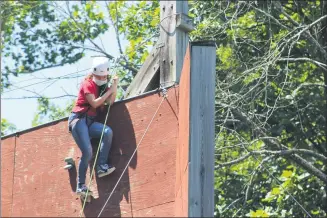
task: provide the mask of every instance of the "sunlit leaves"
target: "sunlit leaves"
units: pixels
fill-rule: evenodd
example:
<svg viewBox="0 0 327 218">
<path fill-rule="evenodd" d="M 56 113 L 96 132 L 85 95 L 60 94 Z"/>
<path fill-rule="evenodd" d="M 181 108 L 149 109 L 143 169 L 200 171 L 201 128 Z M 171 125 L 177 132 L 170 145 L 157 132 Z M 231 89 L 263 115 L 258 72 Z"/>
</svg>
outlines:
<svg viewBox="0 0 327 218">
<path fill-rule="evenodd" d="M 249 213 L 250 218 L 251 217 L 269 217 L 269 215 L 265 210 L 259 209 L 255 211 L 250 210 L 252 211 Z"/>
<path fill-rule="evenodd" d="M 32 121 L 32 126 L 36 126 L 48 122 L 62 118 L 68 116 L 71 111 L 73 107 L 75 102 L 73 101 L 68 102 L 67 106 L 65 108 L 61 108 L 56 105 L 52 103 L 50 103 L 49 99 L 45 97 L 43 97 L 38 99 L 38 105 L 37 110 L 35 113 L 34 119 Z"/>
<path fill-rule="evenodd" d="M 293 172 L 289 170 L 283 170 L 283 172 L 281 176 L 281 180 L 282 179 L 286 180 L 292 176 Z"/>
<path fill-rule="evenodd" d="M 87 43 L 89 39 L 94 39 L 108 30 L 109 26 L 105 20 L 103 10 L 102 12 L 94 1 L 91 1 L 82 6 L 79 2 L 71 2 L 67 3 L 67 8 L 54 2 L 24 2 L 18 7 L 16 3 L 4 2 L 10 11 L 17 10 L 17 12 L 11 14 L 6 17 L 8 21 L 4 30 L 5 45 L 3 56 L 14 61 L 14 66 L 5 65 L 3 73 L 5 75 L 12 74 L 17 76 L 20 73 L 32 73 L 42 69 L 74 63 L 83 57 L 84 53 L 87 49 Z"/>
<path fill-rule="evenodd" d="M 232 67 L 233 63 L 233 62 L 230 61 L 232 57 L 232 53 L 233 51 L 231 47 L 229 46 L 221 46 L 217 49 L 217 53 L 218 57 L 222 63 L 223 67 L 223 69 L 228 69 Z"/>
<path fill-rule="evenodd" d="M 148 55 L 149 45 L 153 47 L 153 43 L 157 40 L 159 31 L 158 23 L 159 25 L 160 14 L 159 1 L 139 1 L 129 6 L 123 5 L 121 2 L 119 6 L 119 4 L 115 2 L 109 3 L 111 16 L 115 21 L 116 13 L 116 7 L 119 12 L 119 33 L 122 33 L 129 42 L 129 44 L 126 48 L 125 52 L 128 56 L 129 61 L 137 65 L 141 65 L 144 61 Z"/>
<path fill-rule="evenodd" d="M 16 126 L 8 121 L 7 119 L 3 118 L 1 118 L 1 136 L 7 135 L 11 133 L 16 130 Z"/>
</svg>

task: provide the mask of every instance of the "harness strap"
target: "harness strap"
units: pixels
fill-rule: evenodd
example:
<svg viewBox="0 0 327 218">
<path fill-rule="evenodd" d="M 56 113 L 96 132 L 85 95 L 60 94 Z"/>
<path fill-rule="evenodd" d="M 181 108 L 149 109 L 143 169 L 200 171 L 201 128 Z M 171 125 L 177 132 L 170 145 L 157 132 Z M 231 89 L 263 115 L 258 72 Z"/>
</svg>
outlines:
<svg viewBox="0 0 327 218">
<path fill-rule="evenodd" d="M 91 123 L 89 125 L 87 124 L 88 118 L 87 113 L 91 107 L 91 105 L 87 102 L 81 105 L 82 106 L 88 106 L 88 108 L 85 112 L 78 114 L 77 118 L 74 119 L 70 121 L 69 126 L 69 133 L 71 133 L 72 129 L 72 125 L 77 123 L 78 119 L 79 121 L 80 119 L 85 117 L 86 124 L 88 127 L 88 128 L 93 124 L 94 120 L 95 119 L 91 119 Z M 103 96 L 102 95 L 106 89 L 107 88 L 107 84 L 105 85 L 102 86 L 104 87 L 99 87 L 98 85 L 98 91 L 102 93 L 99 94 L 99 96 Z"/>
<path fill-rule="evenodd" d="M 92 118 L 91 121 L 92 121 L 89 125 L 87 124 L 88 118 L 87 114 L 88 110 L 92 107 L 87 103 L 85 104 L 89 105 L 88 109 L 84 112 L 77 115 L 77 117 L 70 121 L 69 124 L 69 133 L 73 132 L 72 131 L 72 126 L 76 124 L 80 119 L 85 117 L 85 121 L 87 126 L 88 126 L 88 128 L 93 124 L 94 120 Z"/>
</svg>

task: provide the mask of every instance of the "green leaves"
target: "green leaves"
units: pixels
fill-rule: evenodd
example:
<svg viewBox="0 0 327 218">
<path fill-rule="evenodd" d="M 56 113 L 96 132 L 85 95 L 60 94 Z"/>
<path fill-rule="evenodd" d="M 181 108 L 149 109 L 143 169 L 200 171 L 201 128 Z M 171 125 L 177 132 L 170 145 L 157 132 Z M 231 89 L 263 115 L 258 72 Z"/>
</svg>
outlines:
<svg viewBox="0 0 327 218">
<path fill-rule="evenodd" d="M 215 172 L 216 215 L 222 217 L 245 216 L 255 217 L 272 216 L 305 216 L 307 211 L 313 211 L 321 216 L 326 215 L 321 208 L 326 207 L 326 194 L 319 188 L 324 184 L 313 176 L 311 172 L 303 169 L 300 163 L 295 169 L 291 156 L 263 155 L 252 155 L 234 164 L 251 151 L 260 151 L 268 149 L 280 152 L 282 145 L 289 149 L 296 148 L 309 149 L 321 154 L 325 145 L 325 98 L 322 86 L 309 84 L 323 83 L 323 71 L 312 61 L 297 60 L 297 58 L 307 57 L 313 60 L 322 60 L 315 46 L 303 34 L 299 34 L 300 29 L 322 16 L 318 6 L 318 2 L 305 2 L 296 0 L 291 2 L 278 2 L 259 1 L 255 2 L 215 1 L 210 2 L 198 1 L 193 2 L 190 11 L 191 16 L 198 19 L 193 21 L 197 28 L 191 34 L 192 40 L 214 39 L 217 45 L 216 85 L 216 163 L 234 163 L 219 169 Z M 301 155 L 307 162 L 316 166 L 319 170 L 323 170 L 321 163 L 309 155 Z M 300 26 L 296 26 L 293 21 L 298 22 Z M 309 30 L 317 33 L 318 25 L 316 30 Z M 307 185 L 309 181 L 315 185 Z M 302 207 L 295 202 L 294 197 L 299 203 Z M 318 34 L 317 39 L 322 36 Z"/>
<path fill-rule="evenodd" d="M 158 23 L 159 25 L 160 14 L 159 1 L 139 1 L 134 4 L 130 5 L 121 3 L 119 4 L 115 2 L 109 3 L 110 13 L 112 19 L 116 22 L 117 10 L 119 13 L 118 20 L 119 18 L 118 27 L 118 32 L 126 37 L 129 42 L 129 44 L 126 48 L 125 52 L 128 57 L 128 61 L 132 63 L 136 66 L 141 66 L 148 55 L 149 51 L 149 46 L 153 46 L 158 36 L 159 30 Z"/>
<path fill-rule="evenodd" d="M 232 53 L 233 51 L 231 47 L 229 46 L 223 47 L 225 46 L 221 46 L 217 49 L 217 53 L 218 57 L 222 63 L 222 69 L 228 69 L 232 67 L 233 66 L 233 62 L 231 61 L 232 57 Z"/>
<path fill-rule="evenodd" d="M 67 8 L 58 5 L 54 2 L 44 2 L 27 2 L 19 3 L 7 2 L 3 3 L 6 10 L 2 14 L 6 19 L 6 25 L 4 31 L 4 42 L 3 55 L 5 63 L 11 59 L 14 63 L 14 67 L 5 65 L 3 75 L 7 76 L 10 74 L 18 75 L 18 73 L 30 73 L 47 68 L 74 63 L 83 57 L 86 50 L 93 50 L 86 43 L 96 38 L 108 30 L 109 26 L 105 20 L 104 15 L 104 11 L 101 11 L 95 2 L 87 2 L 84 7 L 77 2 L 70 2 Z M 7 13 L 7 11 L 14 11 L 15 13 Z M 102 52 L 99 46 L 97 51 Z M 14 50 L 11 48 L 18 48 Z"/>
<path fill-rule="evenodd" d="M 8 121 L 7 119 L 3 118 L 1 118 L 1 136 L 7 135 L 15 131 L 16 130 L 16 126 Z"/>
<path fill-rule="evenodd" d="M 71 101 L 67 102 L 67 106 L 65 108 L 61 108 L 56 105 L 52 103 L 50 103 L 49 99 L 45 97 L 41 97 L 43 98 L 38 98 L 38 105 L 37 110 L 35 113 L 34 119 L 32 121 L 32 125 L 33 127 L 38 125 L 65 117 L 69 115 L 74 105 L 75 101 Z"/>
<path fill-rule="evenodd" d="M 252 209 L 248 215 L 251 217 L 269 217 L 269 215 L 265 210 L 259 209 L 255 211 L 252 211 Z"/>
<path fill-rule="evenodd" d="M 292 171 L 288 170 L 283 170 L 283 172 L 280 179 L 284 180 L 285 181 L 291 177 L 293 173 Z"/>
</svg>

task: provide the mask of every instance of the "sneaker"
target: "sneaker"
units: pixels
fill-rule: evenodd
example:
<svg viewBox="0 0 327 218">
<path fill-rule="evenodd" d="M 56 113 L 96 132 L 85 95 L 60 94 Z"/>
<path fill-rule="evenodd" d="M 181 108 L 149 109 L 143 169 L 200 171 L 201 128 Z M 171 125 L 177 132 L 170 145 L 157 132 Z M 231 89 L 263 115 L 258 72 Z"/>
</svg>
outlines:
<svg viewBox="0 0 327 218">
<path fill-rule="evenodd" d="M 97 174 L 99 178 L 110 174 L 113 172 L 114 172 L 115 168 L 116 167 L 113 167 L 107 164 L 102 164 L 104 165 L 99 165 L 98 167 Z"/>
<path fill-rule="evenodd" d="M 87 191 L 89 193 L 87 194 L 92 194 L 92 191 L 90 189 L 89 190 L 85 184 L 81 184 L 83 185 L 78 185 L 77 189 L 76 190 L 76 194 L 79 195 L 86 195 Z"/>
</svg>

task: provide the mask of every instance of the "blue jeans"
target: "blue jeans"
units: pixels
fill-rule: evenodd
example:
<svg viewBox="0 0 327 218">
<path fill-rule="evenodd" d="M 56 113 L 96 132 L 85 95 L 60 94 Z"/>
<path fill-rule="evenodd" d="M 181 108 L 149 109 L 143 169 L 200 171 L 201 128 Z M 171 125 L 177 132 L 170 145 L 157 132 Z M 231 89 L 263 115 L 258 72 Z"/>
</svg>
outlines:
<svg viewBox="0 0 327 218">
<path fill-rule="evenodd" d="M 91 138 L 100 138 L 102 133 L 104 124 L 96 122 L 93 123 L 94 117 L 84 117 L 79 119 L 75 124 L 71 124 L 71 121 L 76 118 L 77 118 L 78 114 L 76 113 L 71 113 L 68 120 L 68 124 L 71 128 L 72 135 L 75 141 L 82 152 L 82 156 L 79 162 L 78 177 L 78 184 L 85 184 L 85 182 L 88 165 L 92 157 L 92 153 Z M 101 142 L 100 146 L 100 150 L 98 156 L 96 165 L 97 165 L 96 169 L 98 169 L 98 166 L 107 163 L 109 151 L 111 147 L 113 135 L 112 129 L 106 125 L 104 131 Z"/>
</svg>

